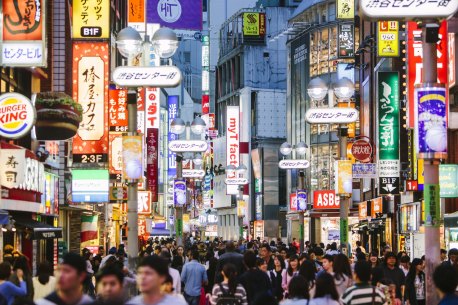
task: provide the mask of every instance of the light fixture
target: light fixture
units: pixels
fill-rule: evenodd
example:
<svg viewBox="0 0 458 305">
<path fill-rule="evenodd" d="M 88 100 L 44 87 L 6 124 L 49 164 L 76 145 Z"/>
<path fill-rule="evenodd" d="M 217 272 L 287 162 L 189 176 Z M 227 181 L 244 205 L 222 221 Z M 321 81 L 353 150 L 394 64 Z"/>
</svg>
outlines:
<svg viewBox="0 0 458 305">
<path fill-rule="evenodd" d="M 200 117 L 196 117 L 191 124 L 191 130 L 194 134 L 199 135 L 203 133 L 205 131 L 206 125 L 205 121 Z"/>
<path fill-rule="evenodd" d="M 309 95 L 312 100 L 320 101 L 324 99 L 327 93 L 328 89 L 328 87 L 325 81 L 318 77 L 313 79 L 309 82 L 309 84 L 307 90 L 308 95 Z"/>
<path fill-rule="evenodd" d="M 240 164 L 237 168 L 236 170 L 239 174 L 243 175 L 247 172 L 247 168 L 244 164 Z"/>
<path fill-rule="evenodd" d="M 339 80 L 334 84 L 334 91 L 336 95 L 339 99 L 346 100 L 350 99 L 353 95 L 355 91 L 354 85 L 352 81 L 347 78 L 343 78 Z"/>
<path fill-rule="evenodd" d="M 142 46 L 143 42 L 141 37 L 139 33 L 134 28 L 130 27 L 126 27 L 119 32 L 116 38 L 116 42 L 118 50 L 123 57 L 130 58 L 137 56 L 142 50 Z"/>
<path fill-rule="evenodd" d="M 284 142 L 280 147 L 280 153 L 285 156 L 286 156 L 290 154 L 292 150 L 292 147 L 288 142 Z"/>
<path fill-rule="evenodd" d="M 181 134 L 185 131 L 186 127 L 186 123 L 180 118 L 174 118 L 170 125 L 171 132 L 177 134 Z"/>
<path fill-rule="evenodd" d="M 304 156 L 306 153 L 308 146 L 307 144 L 303 142 L 299 142 L 296 146 L 296 150 L 297 154 L 302 155 L 300 156 Z"/>
<path fill-rule="evenodd" d="M 201 154 L 196 154 L 193 159 L 193 163 L 198 166 L 200 166 L 202 163 L 203 162 Z"/>
<path fill-rule="evenodd" d="M 236 167 L 234 165 L 230 164 L 231 165 L 227 165 L 226 168 L 226 173 L 230 175 L 234 173 L 236 171 Z"/>
<path fill-rule="evenodd" d="M 166 59 L 172 57 L 175 53 L 178 47 L 178 39 L 174 31 L 166 27 L 162 27 L 155 32 L 152 38 L 151 42 L 156 54 L 160 57 Z"/>
</svg>

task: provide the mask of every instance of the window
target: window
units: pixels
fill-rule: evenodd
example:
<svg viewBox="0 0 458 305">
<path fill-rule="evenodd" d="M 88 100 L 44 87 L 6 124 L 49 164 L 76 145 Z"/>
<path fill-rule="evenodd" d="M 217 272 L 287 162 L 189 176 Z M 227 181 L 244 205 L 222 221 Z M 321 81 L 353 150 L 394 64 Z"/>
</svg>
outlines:
<svg viewBox="0 0 458 305">
<path fill-rule="evenodd" d="M 190 63 L 191 61 L 191 53 L 187 51 L 185 51 L 184 53 L 183 51 L 183 56 L 185 64 L 186 63 Z"/>
</svg>

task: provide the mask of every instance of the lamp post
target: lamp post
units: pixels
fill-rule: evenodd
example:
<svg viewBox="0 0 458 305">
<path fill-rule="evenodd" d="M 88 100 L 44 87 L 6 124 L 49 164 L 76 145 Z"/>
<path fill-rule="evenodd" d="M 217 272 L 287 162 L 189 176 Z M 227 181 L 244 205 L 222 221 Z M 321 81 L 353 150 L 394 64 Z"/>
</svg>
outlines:
<svg viewBox="0 0 458 305">
<path fill-rule="evenodd" d="M 299 170 L 297 185 L 297 190 L 305 190 L 305 174 L 304 170 L 309 167 L 309 163 L 306 159 L 306 154 L 308 147 L 306 143 L 300 141 L 297 145 L 292 145 L 285 141 L 280 147 L 280 152 L 284 157 L 279 163 L 280 168 L 289 170 L 294 169 Z M 304 245 L 305 242 L 304 237 L 305 233 L 304 222 L 304 214 L 306 207 L 299 207 L 297 210 L 299 217 L 299 233 L 300 253 L 304 253 Z M 287 156 L 291 154 L 292 152 L 292 159 L 286 159 Z"/>
<path fill-rule="evenodd" d="M 236 177 L 234 178 L 227 178 L 225 182 L 228 185 L 238 185 L 238 195 L 236 196 L 237 206 L 237 210 L 239 230 L 239 238 L 243 240 L 243 219 L 245 215 L 244 209 L 239 206 L 239 201 L 244 201 L 243 194 L 244 190 L 243 186 L 247 184 L 248 180 L 244 176 L 248 169 L 244 164 L 240 163 L 238 168 L 231 164 L 227 165 L 226 170 L 226 174 L 231 177 Z"/>
<path fill-rule="evenodd" d="M 183 179 L 183 152 L 204 152 L 207 148 L 206 142 L 202 141 L 191 141 L 191 132 L 197 135 L 201 135 L 205 130 L 206 126 L 205 122 L 202 118 L 198 117 L 195 118 L 192 123 L 186 122 L 177 116 L 170 124 L 171 132 L 179 135 L 185 132 L 185 140 L 181 140 L 173 141 L 169 144 L 169 149 L 176 152 L 177 172 L 176 170 L 177 179 Z M 175 227 L 178 247 L 183 245 L 183 206 L 176 206 L 175 211 Z M 177 149 L 173 142 L 180 144 L 185 144 L 181 146 L 189 144 L 189 148 L 181 149 Z M 206 144 L 200 148 L 192 149 L 191 151 L 191 142 L 196 143 L 196 145 L 204 143 Z"/>
<path fill-rule="evenodd" d="M 328 86 L 321 78 L 315 78 L 310 81 L 307 92 L 312 101 L 318 102 L 323 100 L 328 94 L 328 104 L 329 108 L 334 107 L 334 95 L 342 102 L 349 102 L 355 91 L 353 82 L 346 78 L 339 79 L 330 89 Z M 348 194 L 335 194 L 340 196 L 340 231 L 341 249 L 344 254 L 348 254 L 348 218 L 350 202 L 349 201 Z M 347 152 L 348 126 L 345 124 L 339 124 L 338 134 L 339 140 L 339 154 L 340 160 L 347 160 Z"/>
</svg>

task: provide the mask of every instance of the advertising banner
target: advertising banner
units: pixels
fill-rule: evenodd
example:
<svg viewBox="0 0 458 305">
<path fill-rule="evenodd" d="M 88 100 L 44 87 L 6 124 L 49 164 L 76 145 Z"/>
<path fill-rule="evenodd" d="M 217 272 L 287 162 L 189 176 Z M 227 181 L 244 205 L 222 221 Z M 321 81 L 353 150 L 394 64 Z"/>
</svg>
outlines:
<svg viewBox="0 0 458 305">
<path fill-rule="evenodd" d="M 75 39 L 102 39 L 100 38 L 108 39 L 110 36 L 110 0 L 104 0 L 91 1 L 83 0 L 73 0 L 72 3 L 72 27 L 73 33 L 72 37 Z"/>
<path fill-rule="evenodd" d="M 109 134 L 109 173 L 112 174 L 120 174 L 122 173 L 123 161 L 122 148 L 123 150 L 122 141 L 122 133 L 117 133 L 113 132 Z"/>
<path fill-rule="evenodd" d="M 122 138 L 122 145 L 123 167 L 123 180 L 133 180 L 140 179 L 143 174 L 143 161 L 142 163 L 143 155 L 143 135 L 133 136 L 125 136 L 125 134 Z"/>
<path fill-rule="evenodd" d="M 186 188 L 186 180 L 184 179 L 175 179 L 174 182 L 174 205 L 178 206 L 182 206 L 186 204 L 187 199 Z"/>
<path fill-rule="evenodd" d="M 198 0 L 152 0 L 148 1 L 147 12 L 147 23 L 157 23 L 161 25 L 161 27 L 167 27 L 173 29 L 202 30 L 202 1 Z"/>
<path fill-rule="evenodd" d="M 348 19 L 354 20 L 355 14 L 355 0 L 337 0 L 336 9 L 336 13 L 337 19 L 341 20 Z"/>
<path fill-rule="evenodd" d="M 297 211 L 297 193 L 291 193 L 290 196 L 290 206 L 289 210 L 292 211 Z"/>
<path fill-rule="evenodd" d="M 265 14 L 263 13 L 247 12 L 248 13 L 243 13 L 243 34 L 246 36 L 264 36 L 266 32 Z"/>
<path fill-rule="evenodd" d="M 107 170 L 98 169 L 94 170 L 72 170 L 72 201 L 75 203 L 103 203 L 109 201 L 109 174 Z"/>
<path fill-rule="evenodd" d="M 358 206 L 358 216 L 359 220 L 366 220 L 368 215 L 367 206 L 367 201 L 362 201 L 364 202 L 360 202 Z"/>
<path fill-rule="evenodd" d="M 46 0 L 27 1 L 11 0 L 1 0 L 3 14 L 1 36 L 2 34 L 0 64 L 3 66 L 30 66 L 46 66 L 46 60 L 45 43 L 46 35 L 45 26 Z"/>
<path fill-rule="evenodd" d="M 178 110 L 179 96 L 168 96 L 168 101 L 167 99 L 168 105 L 168 143 L 172 142 L 170 141 L 178 140 L 178 135 L 175 134 L 171 132 L 170 127 L 171 122 L 178 116 Z M 171 151 L 172 150 L 168 150 L 168 177 L 169 179 L 173 178 L 176 174 L 176 153 Z"/>
<path fill-rule="evenodd" d="M 374 179 L 378 178 L 377 171 L 377 164 L 375 163 L 358 163 L 352 165 L 352 175 L 354 179 L 374 178 Z"/>
<path fill-rule="evenodd" d="M 440 195 L 441 198 L 454 198 L 458 197 L 458 164 L 440 164 L 439 167 L 439 173 Z"/>
<path fill-rule="evenodd" d="M 378 29 L 377 52 L 378 57 L 399 57 L 399 21 L 378 21 L 377 24 Z"/>
<path fill-rule="evenodd" d="M 240 141 L 239 137 L 240 133 L 240 119 L 239 106 L 227 106 L 226 113 L 226 164 L 235 166 L 237 168 L 240 163 Z M 237 186 L 227 186 L 227 194 L 237 194 Z M 226 173 L 227 178 L 230 179 L 236 178 L 236 174 L 234 170 L 234 173 Z"/>
<path fill-rule="evenodd" d="M 307 191 L 305 190 L 297 190 L 296 193 L 296 198 L 297 210 L 299 211 L 303 211 L 307 210 Z"/>
<path fill-rule="evenodd" d="M 338 160 L 336 161 L 335 162 L 335 169 L 337 169 L 336 174 L 336 194 L 352 194 L 352 162 L 349 160 Z"/>
<path fill-rule="evenodd" d="M 408 36 L 407 47 L 407 57 L 408 81 L 407 85 L 408 97 L 408 127 L 415 128 L 415 95 L 414 90 L 416 84 L 420 84 L 422 80 L 422 31 L 418 26 L 416 22 L 407 22 L 407 29 Z M 448 84 L 448 65 L 449 67 L 447 52 L 448 48 L 447 45 L 448 39 L 446 39 L 447 35 L 447 21 L 442 21 L 439 30 L 439 37 L 444 37 L 437 44 L 437 70 L 438 82 L 442 84 Z"/>
<path fill-rule="evenodd" d="M 340 198 L 336 193 L 334 190 L 321 190 L 317 191 L 314 191 L 313 197 L 314 196 L 313 208 L 316 209 L 339 209 L 340 207 Z"/>
<path fill-rule="evenodd" d="M 77 135 L 73 139 L 73 161 L 76 163 L 96 163 L 108 161 L 108 120 L 107 116 L 108 110 L 108 81 L 109 77 L 108 73 L 109 51 L 108 43 L 100 42 L 73 42 L 73 99 L 83 106 L 83 119 L 79 127 Z"/>
<path fill-rule="evenodd" d="M 417 109 L 415 113 L 415 121 L 417 128 L 415 128 L 415 145 L 417 153 L 424 154 L 447 153 L 447 111 L 448 105 L 446 87 L 418 87 L 421 85 L 417 85 L 415 89 L 415 104 L 417 105 Z"/>
<path fill-rule="evenodd" d="M 210 108 L 209 95 L 202 95 L 202 115 L 209 114 L 210 110 Z"/>
<path fill-rule="evenodd" d="M 148 128 L 146 134 L 146 140 L 147 162 L 146 169 L 147 173 L 146 176 L 147 182 L 146 187 L 151 193 L 151 199 L 154 203 L 158 201 L 158 180 L 159 172 L 158 174 L 159 158 L 158 154 L 159 150 L 158 146 L 159 144 L 159 129 L 155 128 Z"/>
<path fill-rule="evenodd" d="M 145 124 L 146 128 L 154 128 L 158 129 L 160 121 L 159 117 L 160 107 L 160 90 L 157 88 L 145 88 L 145 107 L 146 115 Z"/>
<path fill-rule="evenodd" d="M 354 25 L 352 24 L 339 24 L 338 27 L 338 57 L 341 58 L 354 58 Z"/>
<path fill-rule="evenodd" d="M 128 120 L 127 97 L 127 90 L 119 89 L 109 89 L 109 101 L 108 112 L 109 132 L 127 132 Z"/>
</svg>

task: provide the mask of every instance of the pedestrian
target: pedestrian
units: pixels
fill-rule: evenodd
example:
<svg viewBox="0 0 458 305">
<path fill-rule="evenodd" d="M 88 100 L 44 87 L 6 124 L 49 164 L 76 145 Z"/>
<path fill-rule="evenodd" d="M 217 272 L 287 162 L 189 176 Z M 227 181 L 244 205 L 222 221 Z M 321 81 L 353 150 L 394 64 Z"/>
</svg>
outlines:
<svg viewBox="0 0 458 305">
<path fill-rule="evenodd" d="M 457 288 L 458 282 L 458 276 L 456 271 L 452 266 L 443 264 L 438 266 L 435 270 L 433 274 L 433 281 L 435 285 L 440 298 L 441 299 L 438 305 L 454 305 L 458 304 L 458 297 L 455 292 Z"/>
<path fill-rule="evenodd" d="M 181 293 L 181 284 L 182 280 L 181 279 L 180 272 L 176 269 L 171 267 L 171 255 L 169 250 L 165 248 L 161 251 L 161 252 L 159 256 L 164 259 L 164 260 L 167 264 L 169 267 L 169 274 L 172 276 L 173 280 L 174 288 L 176 293 Z"/>
<path fill-rule="evenodd" d="M 237 271 L 237 275 L 240 277 L 243 273 L 245 269 L 243 261 L 244 259 L 242 254 L 236 252 L 235 244 L 230 240 L 226 245 L 219 248 L 221 249 L 219 253 L 221 253 L 221 250 L 224 250 L 224 254 L 219 254 L 219 257 L 216 269 L 215 276 L 215 281 L 214 279 L 215 284 L 222 281 L 222 277 L 221 273 L 222 269 L 225 264 L 230 263 L 236 267 Z"/>
<path fill-rule="evenodd" d="M 89 249 L 85 248 L 82 251 L 82 255 L 85 260 L 86 266 L 86 272 L 87 276 L 85 281 L 84 284 L 84 292 L 88 294 L 89 296 L 94 297 L 95 297 L 95 288 L 93 284 L 92 277 L 93 279 L 94 272 L 92 268 L 91 258 L 93 254 L 91 253 Z"/>
<path fill-rule="evenodd" d="M 379 260 L 377 251 L 371 251 L 370 255 L 369 256 L 369 261 L 371 264 L 371 268 L 374 269 L 380 265 L 380 260 Z"/>
<path fill-rule="evenodd" d="M 425 305 L 426 291 L 425 279 L 425 275 L 423 271 L 424 269 L 424 264 L 422 260 L 416 257 L 412 262 L 408 273 L 406 277 L 406 281 L 405 296 L 406 300 L 408 301 L 410 305 Z"/>
<path fill-rule="evenodd" d="M 403 299 L 403 294 L 405 283 L 405 276 L 401 269 L 398 267 L 397 256 L 392 252 L 386 252 L 384 263 L 377 268 L 379 268 L 378 272 L 374 273 L 376 275 L 374 281 L 382 283 L 383 282 L 387 284 L 390 283 L 395 286 L 395 297 L 398 303 Z"/>
<path fill-rule="evenodd" d="M 326 251 L 326 254 L 329 255 L 336 255 L 340 253 L 337 248 L 337 243 L 335 242 L 333 242 L 330 246 L 329 250 Z"/>
<path fill-rule="evenodd" d="M 320 274 L 317 278 L 316 283 L 316 289 L 314 298 L 311 300 L 309 305 L 340 305 L 339 300 L 339 296 L 335 285 L 333 276 L 330 274 L 325 272 Z"/>
<path fill-rule="evenodd" d="M 294 251 L 298 254 L 300 250 L 300 246 L 299 242 L 297 242 L 296 238 L 293 238 L 292 245 L 294 249 Z"/>
<path fill-rule="evenodd" d="M 441 264 L 445 264 L 451 266 L 458 264 L 458 249 L 454 248 L 453 248 L 449 250 L 448 256 L 448 260 L 445 261 Z"/>
<path fill-rule="evenodd" d="M 163 259 L 156 255 L 153 255 L 143 258 L 140 262 L 137 269 L 137 283 L 140 293 L 140 294 L 127 302 L 126 305 L 145 305 L 149 304 L 162 305 L 167 305 L 171 304 L 178 305 L 188 305 L 183 300 L 168 294 L 164 294 L 162 290 L 162 285 L 165 281 L 168 275 L 168 266 Z"/>
<path fill-rule="evenodd" d="M 316 248 L 311 249 L 308 253 L 311 261 L 314 261 L 316 266 L 317 272 L 320 272 L 322 269 L 323 271 L 322 262 L 322 258 L 324 253 L 322 248 L 318 247 L 314 247 Z"/>
<path fill-rule="evenodd" d="M 447 261 L 447 251 L 444 249 L 440 249 L 440 261 L 442 262 Z"/>
<path fill-rule="evenodd" d="M 358 261 L 355 265 L 353 278 L 355 283 L 354 285 L 346 289 L 341 298 L 343 305 L 381 305 L 385 304 L 386 300 L 384 293 L 379 289 L 369 283 L 371 275 L 371 266 L 369 262 L 363 261 Z"/>
<path fill-rule="evenodd" d="M 211 305 L 223 304 L 244 305 L 248 305 L 249 301 L 247 297 L 247 293 L 243 285 L 237 283 L 237 269 L 232 263 L 228 263 L 222 267 L 223 269 L 221 273 L 223 277 L 223 281 L 220 283 L 214 285 L 211 296 L 210 301 Z M 222 299 L 223 299 L 224 297 L 224 303 Z"/>
<path fill-rule="evenodd" d="M 300 275 L 295 275 L 291 280 L 288 287 L 288 298 L 281 302 L 281 305 L 309 305 L 309 292 L 306 279 Z"/>
<path fill-rule="evenodd" d="M 103 268 L 106 263 L 107 260 L 111 258 L 109 257 L 115 257 L 115 255 L 117 251 L 116 247 L 113 247 L 109 249 L 109 252 L 107 256 L 103 257 L 101 262 L 99 266 L 100 269 Z"/>
<path fill-rule="evenodd" d="M 184 256 L 184 250 L 183 246 L 178 246 L 176 253 L 173 258 L 171 267 L 179 271 L 181 275 L 182 269 L 183 267 L 186 262 L 186 258 Z"/>
<path fill-rule="evenodd" d="M 275 268 L 274 263 L 272 257 L 272 250 L 270 245 L 266 243 L 262 244 L 262 245 L 260 249 L 260 258 L 261 258 L 266 262 L 267 266 L 267 270 L 272 270 Z"/>
<path fill-rule="evenodd" d="M 193 250 L 191 254 L 192 260 L 184 265 L 181 278 L 184 284 L 184 296 L 186 300 L 189 305 L 198 305 L 204 286 L 208 284 L 208 280 L 207 275 L 205 268 L 198 260 L 200 255 L 198 250 Z"/>
<path fill-rule="evenodd" d="M 256 263 L 258 268 L 262 271 L 266 273 L 268 273 L 269 270 L 267 268 L 267 264 L 264 259 L 260 258 L 257 258 L 257 259 Z"/>
<path fill-rule="evenodd" d="M 270 281 L 268 275 L 257 268 L 256 263 L 256 254 L 252 251 L 247 251 L 243 256 L 244 263 L 247 269 L 240 277 L 240 282 L 243 286 L 246 292 L 247 296 L 248 303 L 250 303 L 260 294 L 265 292 L 272 293 L 272 289 Z"/>
<path fill-rule="evenodd" d="M 34 292 L 33 300 L 35 301 L 43 298 L 55 291 L 56 287 L 56 278 L 52 275 L 52 271 L 51 267 L 49 263 L 45 261 L 39 264 L 37 268 L 37 276 L 32 279 L 33 284 Z"/>
<path fill-rule="evenodd" d="M 365 248 L 362 246 L 362 242 L 360 241 L 356 241 L 356 249 L 355 251 L 359 249 L 361 252 L 365 254 L 366 252 Z"/>
<path fill-rule="evenodd" d="M 58 272 L 56 290 L 44 298 L 36 301 L 36 305 L 83 305 L 92 303 L 93 301 L 91 297 L 83 293 L 83 284 L 86 279 L 86 263 L 83 257 L 71 252 L 64 255 L 60 264 L 57 269 Z"/>
<path fill-rule="evenodd" d="M 206 272 L 207 272 L 208 284 L 206 287 L 206 293 L 211 293 L 213 287 L 215 282 L 214 282 L 217 264 L 219 260 L 214 257 L 214 253 L 212 249 L 210 249 L 206 256 L 207 260 L 208 268 Z"/>
<path fill-rule="evenodd" d="M 403 272 L 406 277 L 408 273 L 410 268 L 410 257 L 406 255 L 399 257 L 399 255 L 398 254 L 398 259 L 400 263 L 399 266 L 400 268 Z"/>
<path fill-rule="evenodd" d="M 20 268 L 16 270 L 16 275 L 18 279 L 19 283 L 19 287 L 14 284 L 8 280 L 12 273 L 12 268 L 10 262 L 4 262 L 0 264 L 0 294 L 6 301 L 8 305 L 12 305 L 13 301 L 14 301 L 15 297 L 26 296 L 27 294 L 27 287 L 23 277 L 23 272 Z"/>
<path fill-rule="evenodd" d="M 268 271 L 268 275 L 271 283 L 272 288 L 272 292 L 275 297 L 279 301 L 283 299 L 283 296 L 284 290 L 282 286 L 282 275 L 285 269 L 285 263 L 282 256 L 277 254 L 274 258 L 274 264 L 275 266 L 274 270 L 272 270 Z"/>
<path fill-rule="evenodd" d="M 290 257 L 289 264 L 287 269 L 283 270 L 282 275 L 282 287 L 284 291 L 284 297 L 287 298 L 288 296 L 288 291 L 289 283 L 294 276 L 298 274 L 299 268 L 299 260 L 296 254 L 295 254 Z"/>
<path fill-rule="evenodd" d="M 316 267 L 314 263 L 310 261 L 304 261 L 304 263 L 300 265 L 299 271 L 299 275 L 303 276 L 306 280 L 308 284 L 307 289 L 308 289 L 310 298 L 314 298 L 316 288 L 315 279 L 317 271 L 316 272 Z"/>
<path fill-rule="evenodd" d="M 171 275 L 169 273 L 166 278 L 161 288 L 163 293 L 166 294 L 167 294 L 180 299 L 184 302 L 186 302 L 186 301 L 183 295 L 176 292 L 173 286 L 173 279 Z"/>
<path fill-rule="evenodd" d="M 14 260 L 13 271 L 14 271 L 9 280 L 17 286 L 20 286 L 20 281 L 17 275 L 17 270 L 21 270 L 23 274 L 23 279 L 26 284 L 27 288 L 27 293 L 25 297 L 25 298 L 29 300 L 33 300 L 34 298 L 34 290 L 32 273 L 29 266 L 29 261 L 27 257 L 21 254 L 21 255 Z"/>
<path fill-rule="evenodd" d="M 351 287 L 352 283 L 352 276 L 351 267 L 347 256 L 343 254 L 337 254 L 339 255 L 334 255 L 333 259 L 332 268 L 332 273 L 336 286 L 338 292 L 340 298 L 347 288 Z"/>
<path fill-rule="evenodd" d="M 97 303 L 109 305 L 113 304 L 122 304 L 124 300 L 123 299 L 123 291 L 124 273 L 120 267 L 113 265 L 103 267 L 95 276 L 96 280 Z"/>
<path fill-rule="evenodd" d="M 333 256 L 327 254 L 323 256 L 322 261 L 322 270 L 318 272 L 318 276 L 319 275 L 323 273 L 328 273 L 332 275 L 334 274 L 333 269 Z"/>
</svg>

